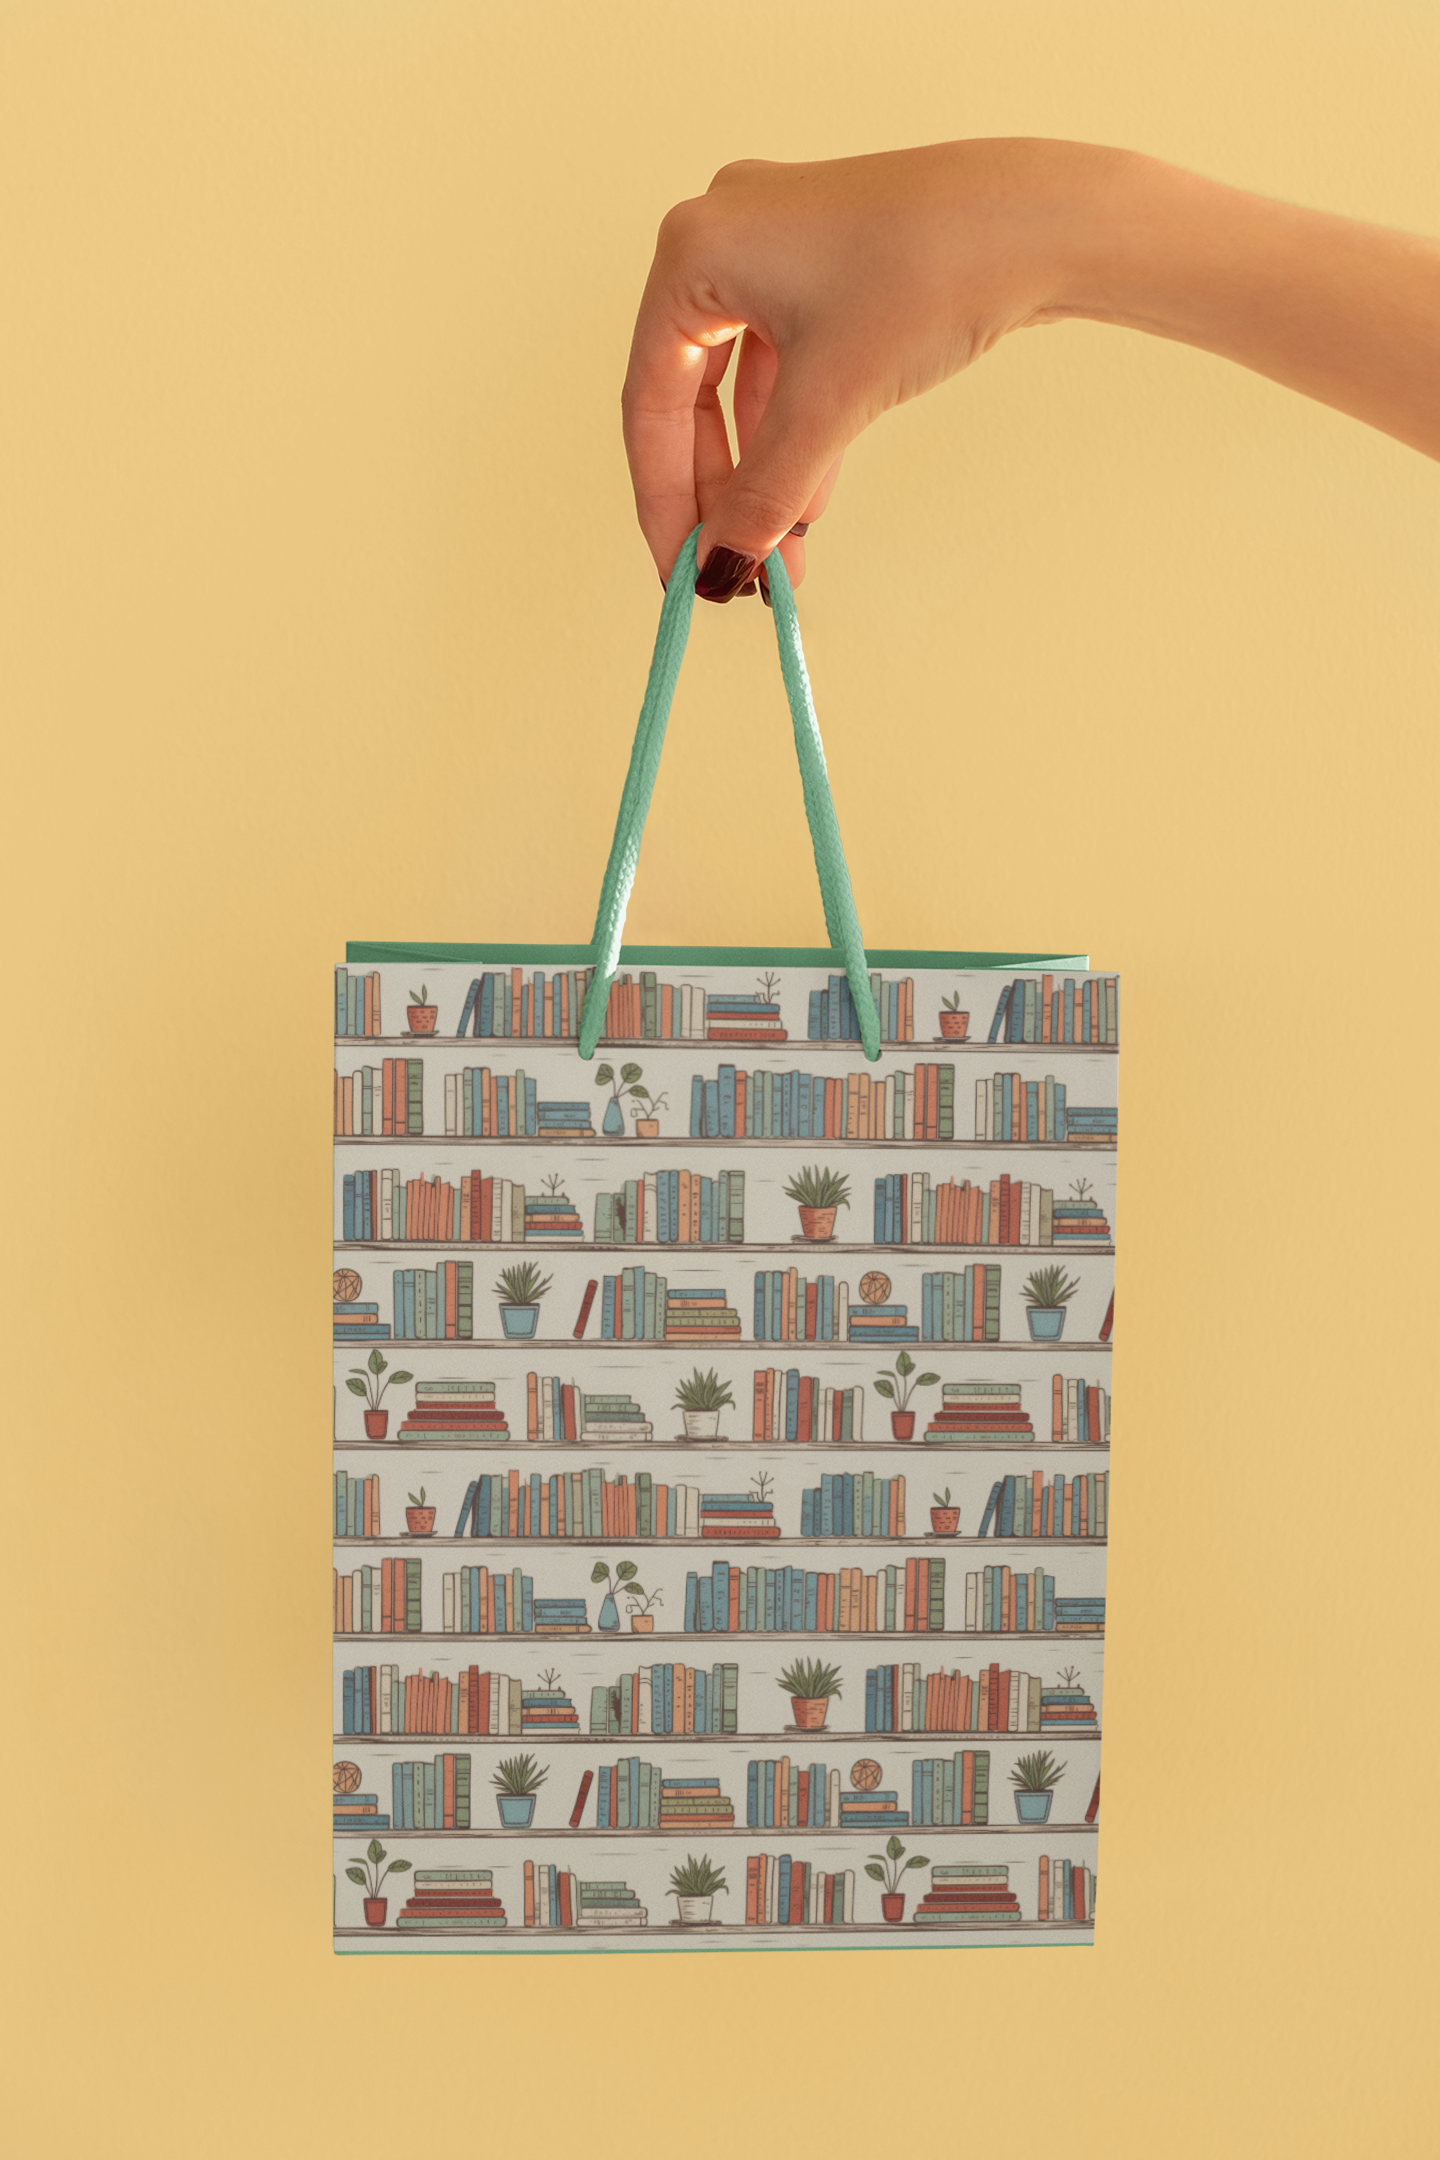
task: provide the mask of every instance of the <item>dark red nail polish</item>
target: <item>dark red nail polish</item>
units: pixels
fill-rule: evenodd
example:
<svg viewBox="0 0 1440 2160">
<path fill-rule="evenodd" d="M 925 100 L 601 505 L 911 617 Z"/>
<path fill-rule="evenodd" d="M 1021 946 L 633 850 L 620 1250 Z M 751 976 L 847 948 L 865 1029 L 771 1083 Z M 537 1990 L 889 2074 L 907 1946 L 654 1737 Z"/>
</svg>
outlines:
<svg viewBox="0 0 1440 2160">
<path fill-rule="evenodd" d="M 697 597 L 719 603 L 726 603 L 738 594 L 750 580 L 754 579 L 759 566 L 756 558 L 717 545 L 707 558 L 696 577 L 695 592 Z"/>
<path fill-rule="evenodd" d="M 753 597 L 758 589 L 758 581 L 752 578 L 740 588 L 740 597 Z"/>
<path fill-rule="evenodd" d="M 761 584 L 761 596 L 767 609 L 772 608 L 773 604 L 771 600 L 768 584 Z"/>
<path fill-rule="evenodd" d="M 809 527 L 808 521 L 797 521 L 789 530 L 791 534 L 798 537 L 803 537 L 808 533 Z"/>
</svg>

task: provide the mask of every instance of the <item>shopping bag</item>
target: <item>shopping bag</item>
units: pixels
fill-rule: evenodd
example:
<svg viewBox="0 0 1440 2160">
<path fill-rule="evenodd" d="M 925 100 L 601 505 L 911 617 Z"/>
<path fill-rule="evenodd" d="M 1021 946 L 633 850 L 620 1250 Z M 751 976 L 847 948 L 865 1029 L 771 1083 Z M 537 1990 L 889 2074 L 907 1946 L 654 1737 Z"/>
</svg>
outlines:
<svg viewBox="0 0 1440 2160">
<path fill-rule="evenodd" d="M 1119 984 L 1072 954 L 864 951 L 834 816 L 788 580 L 778 553 L 767 567 L 831 949 L 624 948 L 622 923 L 692 603 L 694 536 L 669 586 L 593 940 L 573 947 L 351 945 L 335 982 L 334 1938 L 339 1953 L 924 1947 L 1093 1940 L 1109 1464 Z"/>
</svg>

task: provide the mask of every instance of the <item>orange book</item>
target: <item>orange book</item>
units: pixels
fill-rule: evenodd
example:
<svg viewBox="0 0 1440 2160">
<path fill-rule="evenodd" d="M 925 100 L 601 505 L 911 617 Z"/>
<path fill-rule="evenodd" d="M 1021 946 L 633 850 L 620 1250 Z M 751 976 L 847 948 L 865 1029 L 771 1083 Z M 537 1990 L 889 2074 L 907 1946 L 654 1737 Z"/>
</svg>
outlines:
<svg viewBox="0 0 1440 2160">
<path fill-rule="evenodd" d="M 929 1631 L 930 1578 L 930 1561 L 922 1557 L 917 1561 L 916 1618 L 916 1631 Z"/>
<path fill-rule="evenodd" d="M 663 1039 L 672 1039 L 674 1035 L 673 1010 L 673 986 L 666 984 L 661 986 L 660 995 L 660 1034 Z"/>
<path fill-rule="evenodd" d="M 391 1606 L 392 1562 L 386 1558 L 381 1564 L 381 1599 L 380 1626 L 382 1632 L 391 1632 Z"/>
<path fill-rule="evenodd" d="M 764 1918 L 760 1903 L 761 1885 L 761 1857 L 752 1855 L 746 1861 L 746 1897 L 745 1920 L 747 1925 L 758 1924 Z"/>
<path fill-rule="evenodd" d="M 693 1733 L 695 1728 L 695 1668 L 687 1668 L 685 1675 L 684 1710 L 685 1721 L 684 1730 L 688 1733 Z"/>
<path fill-rule="evenodd" d="M 737 1072 L 735 1084 L 735 1107 L 736 1137 L 745 1137 L 747 1112 L 746 1105 L 747 1075 L 743 1072 Z"/>
<path fill-rule="evenodd" d="M 1064 1415 L 1064 1381 L 1061 1375 L 1057 1374 L 1052 1377 L 1052 1429 L 1051 1438 L 1053 1444 L 1061 1444 L 1063 1437 Z"/>
<path fill-rule="evenodd" d="M 962 1754 L 961 1801 L 961 1826 L 973 1825 L 975 1756 L 974 1751 L 968 1748 Z"/>
<path fill-rule="evenodd" d="M 527 1413 L 527 1439 L 532 1442 L 538 1441 L 540 1437 L 539 1422 L 539 1376 L 531 1371 L 527 1374 L 526 1387 Z"/>
<path fill-rule="evenodd" d="M 895 1478 L 893 1488 L 892 1521 L 892 1535 L 903 1536 L 906 1530 L 905 1513 L 905 1476 L 901 1474 Z"/>
<path fill-rule="evenodd" d="M 730 1627 L 729 1631 L 733 1634 L 739 1632 L 740 1620 L 739 1598 L 740 1584 L 740 1573 L 738 1568 L 731 1568 L 729 1581 Z"/>
<path fill-rule="evenodd" d="M 445 1333 L 447 1339 L 456 1339 L 458 1328 L 458 1272 L 457 1263 L 448 1261 L 445 1265 Z"/>
<path fill-rule="evenodd" d="M 523 1924 L 528 1927 L 536 1926 L 534 1863 L 528 1859 L 524 1862 L 523 1877 Z"/>
<path fill-rule="evenodd" d="M 877 1574 L 865 1577 L 865 1625 L 868 1632 L 879 1632 L 879 1578 Z"/>
<path fill-rule="evenodd" d="M 1052 1040 L 1051 1023 L 1053 976 L 1045 973 L 1041 979 L 1041 1041 L 1047 1043 Z"/>
<path fill-rule="evenodd" d="M 766 1441 L 769 1432 L 767 1408 L 769 1375 L 767 1370 L 756 1370 L 753 1379 L 752 1441 L 758 1443 Z"/>
</svg>

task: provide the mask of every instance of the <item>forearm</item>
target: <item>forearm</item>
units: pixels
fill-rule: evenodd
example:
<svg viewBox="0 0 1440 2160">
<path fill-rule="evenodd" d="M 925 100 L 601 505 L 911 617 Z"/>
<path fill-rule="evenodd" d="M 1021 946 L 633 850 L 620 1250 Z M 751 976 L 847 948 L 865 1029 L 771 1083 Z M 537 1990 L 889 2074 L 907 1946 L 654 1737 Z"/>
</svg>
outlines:
<svg viewBox="0 0 1440 2160">
<path fill-rule="evenodd" d="M 1149 159 L 1127 154 L 1097 176 L 1094 224 L 1051 312 L 1109 321 L 1213 351 L 1374 426 L 1440 459 L 1440 243 L 1254 195 Z"/>
</svg>

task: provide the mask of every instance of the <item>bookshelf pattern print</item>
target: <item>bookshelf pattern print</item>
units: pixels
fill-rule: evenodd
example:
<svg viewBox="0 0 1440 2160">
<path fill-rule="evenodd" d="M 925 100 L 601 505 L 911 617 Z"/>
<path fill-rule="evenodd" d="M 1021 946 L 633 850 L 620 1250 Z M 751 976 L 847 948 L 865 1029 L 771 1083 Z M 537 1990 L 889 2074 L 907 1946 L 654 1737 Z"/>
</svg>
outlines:
<svg viewBox="0 0 1440 2160">
<path fill-rule="evenodd" d="M 629 962 L 613 983 L 595 1059 L 577 1055 L 589 965 L 503 954 L 415 962 L 361 946 L 334 981 L 334 1945 L 341 1954 L 944 1947 L 1094 1941 L 1114 1309 L 1119 985 L 1076 960 L 964 969 L 918 954 L 874 969 L 882 1055 L 867 1065 L 848 982 L 823 955 Z"/>
</svg>

